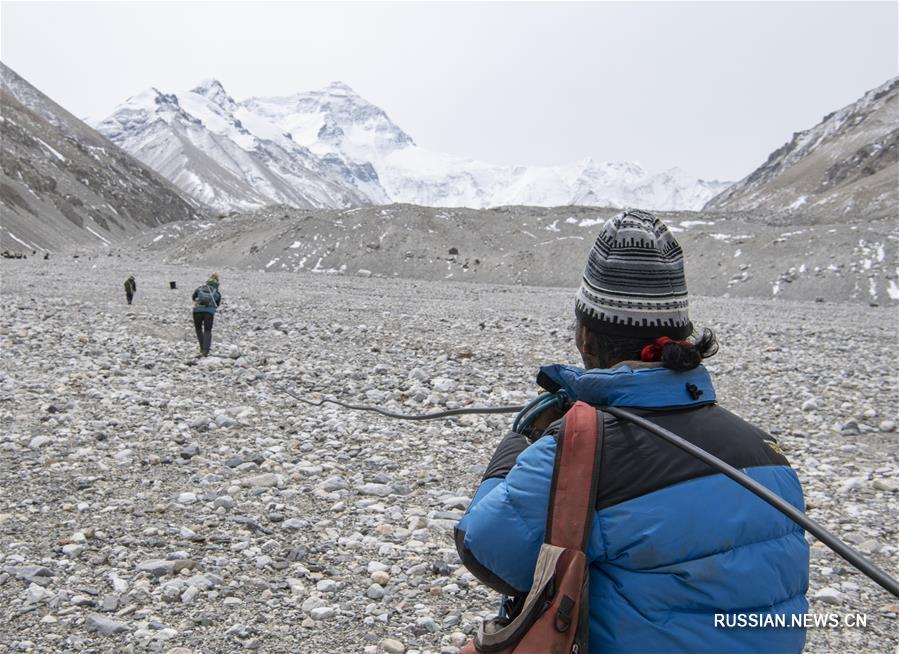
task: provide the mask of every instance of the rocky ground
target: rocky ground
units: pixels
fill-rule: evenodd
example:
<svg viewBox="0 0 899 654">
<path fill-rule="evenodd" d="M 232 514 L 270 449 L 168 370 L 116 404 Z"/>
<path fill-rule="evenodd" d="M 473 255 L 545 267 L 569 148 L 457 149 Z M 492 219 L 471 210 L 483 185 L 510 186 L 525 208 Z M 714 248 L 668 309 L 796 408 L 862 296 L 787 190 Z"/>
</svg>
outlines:
<svg viewBox="0 0 899 654">
<path fill-rule="evenodd" d="M 481 615 L 494 612 L 498 599 L 460 566 L 450 535 L 510 417 L 467 417 L 432 423 L 397 422 L 366 414 L 300 405 L 271 386 L 274 379 L 315 399 L 322 392 L 409 411 L 525 401 L 534 394 L 533 376 L 542 362 L 575 362 L 571 333 L 572 290 L 221 270 L 225 309 L 216 319 L 212 357 L 198 360 L 189 315 L 189 292 L 211 272 L 130 256 L 3 260 L 0 306 L 0 595 L 0 652 L 219 652 L 456 652 Z M 893 574 L 897 571 L 896 517 L 899 510 L 895 310 L 857 305 L 695 298 L 693 321 L 717 328 L 723 349 L 710 364 L 722 404 L 775 433 L 805 485 L 810 514 Z M 810 629 L 807 652 L 886 652 L 895 647 L 898 602 L 820 544 L 812 542 L 811 611 L 867 614 L 867 627 Z M 126 307 L 121 283 L 132 272 L 139 282 L 135 305 Z"/>
</svg>

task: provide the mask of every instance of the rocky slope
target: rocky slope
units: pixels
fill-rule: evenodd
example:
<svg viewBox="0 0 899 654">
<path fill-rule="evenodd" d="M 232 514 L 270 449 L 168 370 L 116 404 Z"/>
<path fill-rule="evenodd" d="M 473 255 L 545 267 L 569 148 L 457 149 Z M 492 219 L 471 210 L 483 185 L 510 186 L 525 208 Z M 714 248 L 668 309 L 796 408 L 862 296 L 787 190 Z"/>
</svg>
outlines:
<svg viewBox="0 0 899 654">
<path fill-rule="evenodd" d="M 166 94 L 153 89 L 128 99 L 96 128 L 196 198 L 219 209 L 243 209 L 281 203 L 296 207 L 334 207 L 401 202 L 444 207 L 461 206 L 477 208 L 513 204 L 546 206 L 571 205 L 647 206 L 663 209 L 697 209 L 727 184 L 694 179 L 676 168 L 652 176 L 634 163 L 598 163 L 589 159 L 566 166 L 501 166 L 422 149 L 381 110 L 338 81 L 322 89 L 283 97 L 252 98 L 236 103 L 217 80 L 208 80 L 187 93 Z"/>
<path fill-rule="evenodd" d="M 135 239 L 147 251 L 172 262 L 217 266 L 230 265 L 261 272 L 308 271 L 319 273 L 533 285 L 570 286 L 578 284 L 587 253 L 601 224 L 616 211 L 577 207 L 560 208 L 506 207 L 490 210 L 440 209 L 400 205 L 336 211 L 300 211 L 282 208 L 185 225 L 171 225 Z M 892 304 L 899 301 L 899 282 L 897 278 L 899 233 L 891 220 L 783 227 L 723 214 L 660 212 L 685 249 L 690 289 L 704 295 Z"/>
<path fill-rule="evenodd" d="M 0 204 L 4 221 L 0 229 L 0 248 L 15 251 L 54 250 L 74 244 L 91 245 L 114 243 L 149 226 L 192 219 L 198 215 L 196 203 L 185 199 L 169 183 L 60 107 L 0 62 Z"/>
<path fill-rule="evenodd" d="M 367 414 L 299 405 L 270 384 L 280 382 L 314 399 L 325 393 L 409 411 L 525 401 L 534 395 L 533 375 L 541 363 L 576 360 L 569 330 L 572 291 L 222 270 L 225 309 L 215 322 L 213 357 L 197 361 L 189 317 L 189 289 L 210 272 L 124 253 L 122 257 L 0 261 L 5 288 L 0 296 L 0 421 L 0 622 L 0 650 L 13 652 L 238 652 L 332 654 L 393 652 L 453 654 L 482 616 L 495 614 L 498 598 L 459 565 L 450 528 L 464 509 L 511 417 L 468 417 L 433 423 L 398 422 Z M 709 364 L 722 404 L 773 433 L 800 474 L 811 516 L 893 572 L 899 563 L 894 527 L 899 505 L 896 384 L 890 352 L 895 344 L 894 314 L 886 309 L 805 303 L 693 298 L 693 320 L 717 329 L 723 349 Z M 895 645 L 897 602 L 812 538 L 810 596 L 812 613 L 867 614 L 867 628 L 811 628 L 806 653 L 887 652 Z M 140 283 L 134 306 L 126 307 L 120 282 L 132 272 Z"/>
<path fill-rule="evenodd" d="M 856 102 L 828 115 L 816 127 L 794 134 L 792 140 L 773 152 L 762 166 L 709 201 L 705 210 L 742 211 L 758 211 L 785 222 L 815 222 L 823 219 L 896 218 L 899 199 L 899 76 L 870 91 Z"/>
</svg>

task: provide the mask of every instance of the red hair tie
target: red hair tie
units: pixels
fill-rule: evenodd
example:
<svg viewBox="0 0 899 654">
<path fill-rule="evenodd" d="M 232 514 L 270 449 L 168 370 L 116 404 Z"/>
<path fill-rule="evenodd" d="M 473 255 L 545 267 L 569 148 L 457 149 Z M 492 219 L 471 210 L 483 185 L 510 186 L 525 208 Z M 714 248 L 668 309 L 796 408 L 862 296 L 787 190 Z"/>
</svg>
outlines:
<svg viewBox="0 0 899 654">
<path fill-rule="evenodd" d="M 641 361 L 646 362 L 656 362 L 661 360 L 662 351 L 665 345 L 674 341 L 665 335 L 656 339 L 653 343 L 646 346 L 641 350 Z"/>
</svg>

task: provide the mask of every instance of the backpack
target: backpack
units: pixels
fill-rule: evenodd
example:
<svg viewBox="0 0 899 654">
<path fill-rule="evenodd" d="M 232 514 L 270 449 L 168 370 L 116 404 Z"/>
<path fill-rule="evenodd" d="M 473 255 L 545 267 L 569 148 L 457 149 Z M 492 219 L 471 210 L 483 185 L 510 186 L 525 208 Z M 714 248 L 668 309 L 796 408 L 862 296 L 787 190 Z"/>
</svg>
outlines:
<svg viewBox="0 0 899 654">
<path fill-rule="evenodd" d="M 586 654 L 588 650 L 589 622 L 588 567 L 585 551 L 592 526 L 602 446 L 602 422 L 597 409 L 579 400 L 565 415 L 558 439 L 545 528 L 545 540 L 538 555 L 531 588 L 524 600 L 518 599 L 513 616 L 492 618 L 482 623 L 473 639 L 461 650 L 460 654 Z"/>
<path fill-rule="evenodd" d="M 217 304 L 215 300 L 215 291 L 207 285 L 196 288 L 195 295 L 196 293 L 195 305 L 200 306 L 210 306 L 217 307 Z"/>
</svg>

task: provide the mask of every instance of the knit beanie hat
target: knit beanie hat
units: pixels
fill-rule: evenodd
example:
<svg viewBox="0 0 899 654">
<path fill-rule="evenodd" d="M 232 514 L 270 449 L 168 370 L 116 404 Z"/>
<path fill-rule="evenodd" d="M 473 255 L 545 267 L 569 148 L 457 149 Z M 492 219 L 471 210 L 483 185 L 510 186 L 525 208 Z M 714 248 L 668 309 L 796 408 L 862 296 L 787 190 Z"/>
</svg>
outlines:
<svg viewBox="0 0 899 654">
<path fill-rule="evenodd" d="M 575 312 L 581 323 L 596 332 L 613 335 L 651 338 L 665 336 L 676 339 L 684 339 L 692 333 L 693 327 L 688 316 L 688 304 L 682 250 L 673 235 L 657 217 L 645 211 L 627 210 L 606 222 L 591 249 L 584 272 L 582 283 L 576 297 Z"/>
</svg>

